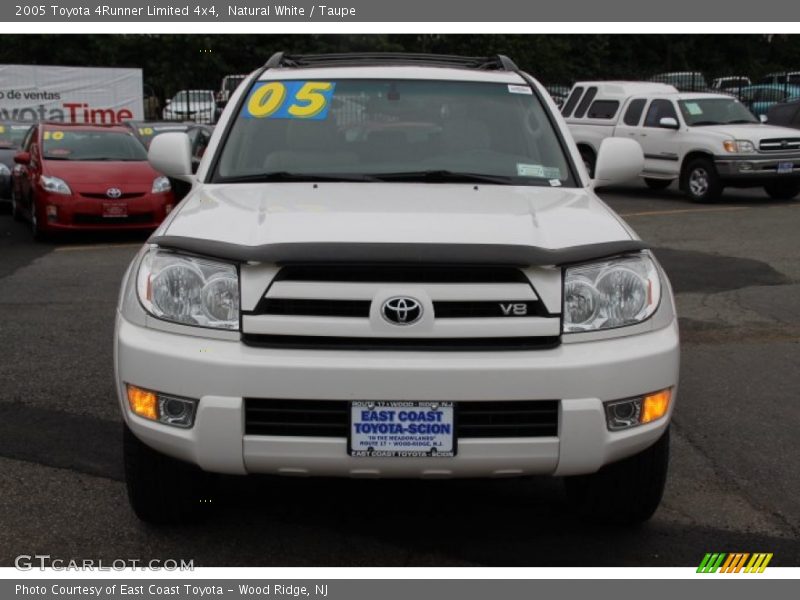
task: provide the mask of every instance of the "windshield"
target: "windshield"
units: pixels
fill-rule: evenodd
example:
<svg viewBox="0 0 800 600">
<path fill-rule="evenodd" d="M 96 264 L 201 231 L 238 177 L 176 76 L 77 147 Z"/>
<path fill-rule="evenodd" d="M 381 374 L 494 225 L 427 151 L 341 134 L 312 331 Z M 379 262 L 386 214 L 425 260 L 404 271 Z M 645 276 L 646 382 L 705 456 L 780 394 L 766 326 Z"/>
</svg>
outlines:
<svg viewBox="0 0 800 600">
<path fill-rule="evenodd" d="M 308 176 L 347 176 L 355 180 L 436 181 L 477 181 L 523 185 L 573 185 L 568 161 L 540 102 L 528 86 L 488 83 L 403 80 L 343 80 L 335 81 L 289 81 L 257 82 L 251 89 L 234 124 L 218 164 L 215 181 L 255 180 L 272 175 L 272 179 Z"/>
<path fill-rule="evenodd" d="M 42 134 L 43 141 L 42 154 L 45 159 L 80 161 L 142 161 L 147 160 L 147 154 L 143 145 L 130 134 L 126 133 L 110 131 L 72 130 L 46 129 Z"/>
<path fill-rule="evenodd" d="M 694 99 L 682 100 L 678 102 L 683 117 L 688 126 L 696 126 L 726 124 L 753 123 L 759 122 L 745 106 L 734 98 L 706 98 L 702 99 Z"/>
<path fill-rule="evenodd" d="M 31 125 L 12 125 L 0 124 L 0 149 L 19 149 L 25 136 L 30 129 Z"/>
<path fill-rule="evenodd" d="M 187 103 L 187 97 L 189 102 L 193 102 L 204 103 L 213 101 L 213 93 L 208 91 L 198 90 L 194 90 L 190 91 L 182 90 L 173 97 L 172 102 L 179 103 Z"/>
</svg>

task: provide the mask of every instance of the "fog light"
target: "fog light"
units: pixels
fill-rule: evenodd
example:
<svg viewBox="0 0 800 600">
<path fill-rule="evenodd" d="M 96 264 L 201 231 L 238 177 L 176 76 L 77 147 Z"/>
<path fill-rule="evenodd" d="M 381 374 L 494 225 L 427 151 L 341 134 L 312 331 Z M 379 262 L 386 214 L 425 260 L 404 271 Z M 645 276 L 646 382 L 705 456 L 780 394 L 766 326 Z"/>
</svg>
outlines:
<svg viewBox="0 0 800 600">
<path fill-rule="evenodd" d="M 665 416 L 669 408 L 671 397 L 671 388 L 640 397 L 612 401 L 604 403 L 606 415 L 607 426 L 610 431 L 617 431 L 652 422 Z"/>
<path fill-rule="evenodd" d="M 158 395 L 159 407 L 159 421 L 163 423 L 179 427 L 187 428 L 193 426 L 196 403 L 192 400 Z"/>
<path fill-rule="evenodd" d="M 52 222 L 57 220 L 57 215 L 58 211 L 57 206 L 53 205 L 46 205 L 46 216 L 48 220 Z"/>
<path fill-rule="evenodd" d="M 642 398 L 634 398 L 606 403 L 606 411 L 607 425 L 609 430 L 614 431 L 634 426 L 639 424 L 642 406 Z"/>
<path fill-rule="evenodd" d="M 127 394 L 130 407 L 133 413 L 147 419 L 154 420 L 158 420 L 158 405 L 156 393 L 145 390 L 129 384 L 127 386 Z"/>
<path fill-rule="evenodd" d="M 743 162 L 739 164 L 739 170 L 742 171 L 752 171 L 753 169 L 753 164 L 749 162 Z"/>
<path fill-rule="evenodd" d="M 147 390 L 128 384 L 127 388 L 128 400 L 132 412 L 140 417 L 177 427 L 188 428 L 193 427 L 197 404 L 196 400 L 171 396 Z"/>
</svg>

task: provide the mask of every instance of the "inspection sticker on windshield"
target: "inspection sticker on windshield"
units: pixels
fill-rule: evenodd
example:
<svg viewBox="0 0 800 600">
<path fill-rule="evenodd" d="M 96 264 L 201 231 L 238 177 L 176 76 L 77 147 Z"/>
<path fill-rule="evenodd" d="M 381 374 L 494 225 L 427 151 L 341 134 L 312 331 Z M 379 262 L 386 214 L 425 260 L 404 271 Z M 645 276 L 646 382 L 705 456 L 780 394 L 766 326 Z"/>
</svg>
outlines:
<svg viewBox="0 0 800 600">
<path fill-rule="evenodd" d="M 533 177 L 545 179 L 560 179 L 561 176 L 560 169 L 555 167 L 549 167 L 533 164 L 517 163 L 517 175 L 523 177 Z"/>
<path fill-rule="evenodd" d="M 256 83 L 243 108 L 242 113 L 244 117 L 249 118 L 323 120 L 327 118 L 330 103 L 335 87 L 335 82 L 313 81 L 269 81 Z"/>
<path fill-rule="evenodd" d="M 454 402 L 372 401 L 355 401 L 351 403 L 350 435 L 348 449 L 349 455 L 357 457 L 455 457 L 454 410 Z"/>
<path fill-rule="evenodd" d="M 684 105 L 689 113 L 689 114 L 694 116 L 698 116 L 703 114 L 703 110 L 697 103 L 693 102 L 686 102 Z"/>
<path fill-rule="evenodd" d="M 518 85 L 508 84 L 508 90 L 510 93 L 521 94 L 532 95 L 532 90 L 530 87 L 523 85 Z"/>
</svg>

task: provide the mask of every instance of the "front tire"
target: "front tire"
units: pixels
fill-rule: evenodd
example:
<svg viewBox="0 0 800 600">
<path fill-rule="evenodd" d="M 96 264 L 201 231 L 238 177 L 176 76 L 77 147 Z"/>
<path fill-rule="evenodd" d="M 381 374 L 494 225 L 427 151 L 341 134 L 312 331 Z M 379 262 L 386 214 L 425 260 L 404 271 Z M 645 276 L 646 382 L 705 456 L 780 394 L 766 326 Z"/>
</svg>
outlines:
<svg viewBox="0 0 800 600">
<path fill-rule="evenodd" d="M 644 181 L 648 188 L 655 190 L 660 190 L 665 189 L 670 186 L 673 180 L 666 179 L 644 178 Z"/>
<path fill-rule="evenodd" d="M 210 475 L 193 466 L 163 455 L 141 442 L 130 430 L 127 426 L 123 425 L 123 445 L 125 477 L 129 501 L 132 508 L 137 517 L 147 523 L 160 525 L 184 524 L 198 521 L 212 509 L 213 494 L 213 481 Z"/>
<path fill-rule="evenodd" d="M 695 158 L 685 168 L 682 179 L 682 188 L 690 201 L 698 203 L 706 203 L 716 201 L 722 195 L 723 187 L 714 165 L 709 159 L 703 158 Z"/>
<path fill-rule="evenodd" d="M 779 200 L 790 200 L 796 197 L 800 191 L 800 181 L 781 181 L 779 182 L 773 182 L 764 186 L 765 191 L 772 199 Z"/>
<path fill-rule="evenodd" d="M 588 520 L 624 525 L 635 525 L 647 521 L 655 512 L 661 501 L 665 485 L 669 459 L 669 429 L 667 429 L 659 440 L 641 453 L 604 467 L 598 472 L 594 474 L 564 478 L 568 500 L 574 511 L 581 517 Z"/>
</svg>

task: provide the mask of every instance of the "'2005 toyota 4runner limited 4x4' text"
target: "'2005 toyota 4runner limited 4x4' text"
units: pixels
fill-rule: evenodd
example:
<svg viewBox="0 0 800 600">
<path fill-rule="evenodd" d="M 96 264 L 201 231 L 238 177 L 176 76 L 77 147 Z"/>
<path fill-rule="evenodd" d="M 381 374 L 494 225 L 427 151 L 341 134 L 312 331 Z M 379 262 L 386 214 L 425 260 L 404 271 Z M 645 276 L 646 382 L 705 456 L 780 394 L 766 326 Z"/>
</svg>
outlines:
<svg viewBox="0 0 800 600">
<path fill-rule="evenodd" d="M 116 384 L 124 420 L 125 460 L 129 497 L 136 514 L 146 521 L 170 523 L 200 514 L 214 473 L 407 478 L 564 476 L 571 505 L 584 517 L 636 522 L 650 518 L 661 499 L 668 464 L 668 427 L 676 396 L 679 356 L 678 328 L 669 281 L 646 245 L 593 193 L 593 185 L 632 178 L 643 169 L 642 150 L 633 140 L 609 138 L 601 145 L 591 181 L 562 118 L 543 87 L 506 57 L 476 58 L 412 54 L 276 55 L 245 81 L 231 97 L 195 176 L 185 133 L 165 133 L 153 141 L 148 154 L 155 168 L 194 187 L 134 258 L 122 285 L 115 331 Z"/>
</svg>

